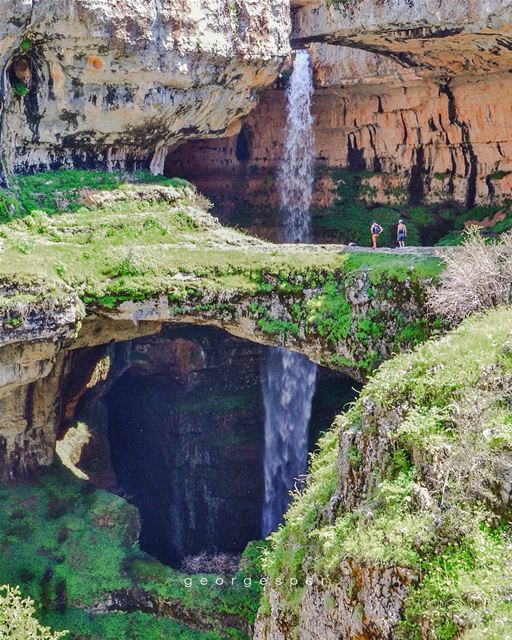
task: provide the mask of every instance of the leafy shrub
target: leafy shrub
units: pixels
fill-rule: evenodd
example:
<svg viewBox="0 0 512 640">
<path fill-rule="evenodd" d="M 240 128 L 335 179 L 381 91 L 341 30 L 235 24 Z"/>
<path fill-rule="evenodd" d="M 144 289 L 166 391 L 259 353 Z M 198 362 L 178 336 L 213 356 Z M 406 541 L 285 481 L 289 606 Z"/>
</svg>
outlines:
<svg viewBox="0 0 512 640">
<path fill-rule="evenodd" d="M 512 303 L 512 233 L 505 234 L 499 241 L 489 242 L 482 238 L 477 228 L 468 232 L 465 244 L 456 250 L 444 256 L 446 267 L 439 278 L 440 284 L 439 288 L 433 291 L 429 299 L 429 306 L 437 313 L 452 321 L 458 321 L 480 310 Z"/>
<path fill-rule="evenodd" d="M 25 255 L 27 255 L 31 252 L 34 247 L 34 244 L 28 241 L 22 240 L 17 240 L 14 244 L 14 248 L 19 252 Z"/>
<path fill-rule="evenodd" d="M 27 85 L 22 81 L 21 80 L 17 80 L 13 85 L 14 93 L 19 97 L 24 97 L 28 93 L 29 89 Z"/>
<path fill-rule="evenodd" d="M 41 625 L 34 616 L 35 610 L 33 601 L 29 598 L 23 599 L 22 598 L 19 588 L 13 588 L 7 585 L 0 587 L 0 637 L 6 640 L 57 640 L 67 635 L 66 631 L 52 633 L 50 629 Z"/>
</svg>

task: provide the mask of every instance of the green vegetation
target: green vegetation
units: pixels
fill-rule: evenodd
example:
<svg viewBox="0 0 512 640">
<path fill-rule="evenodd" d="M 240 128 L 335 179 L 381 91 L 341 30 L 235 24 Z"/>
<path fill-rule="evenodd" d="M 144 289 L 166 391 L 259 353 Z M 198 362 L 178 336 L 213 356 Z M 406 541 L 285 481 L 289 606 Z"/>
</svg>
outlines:
<svg viewBox="0 0 512 640">
<path fill-rule="evenodd" d="M 39 604 L 38 619 L 56 629 L 69 629 L 71 638 L 86 640 L 116 640 L 123 638 L 154 640 L 172 637 L 187 640 L 214 640 L 227 636 L 240 640 L 247 638 L 242 628 L 255 620 L 260 592 L 260 568 L 261 543 L 252 543 L 244 555 L 233 585 L 228 577 L 221 586 L 213 584 L 217 576 L 191 576 L 191 587 L 184 582 L 187 577 L 163 565 L 141 552 L 138 546 L 138 515 L 136 509 L 122 499 L 80 481 L 63 469 L 55 468 L 42 475 L 37 482 L 0 489 L 0 543 L 2 547 L 2 562 L 0 566 L 0 583 L 16 584 Z M 130 587 L 139 587 L 167 601 L 181 603 L 175 609 L 198 613 L 197 617 L 209 625 L 211 632 L 193 631 L 177 620 L 167 620 L 143 613 L 87 612 L 88 608 L 104 603 L 109 592 Z M 224 628 L 222 615 L 239 619 L 240 628 Z M 243 580 L 251 578 L 251 587 L 245 587 Z M 13 636 L 17 640 L 24 640 L 31 636 Z M 201 585 L 200 578 L 208 579 L 208 585 Z"/>
<path fill-rule="evenodd" d="M 512 310 L 503 308 L 467 321 L 446 337 L 423 345 L 384 364 L 346 415 L 337 417 L 334 428 L 321 439 L 319 452 L 313 457 L 306 489 L 297 495 L 286 516 L 286 523 L 272 537 L 272 549 L 265 555 L 264 569 L 284 597 L 289 618 L 297 624 L 297 608 L 307 575 L 317 573 L 335 581 L 339 564 L 347 559 L 375 567 L 404 566 L 420 577 L 419 585 L 410 589 L 398 635 L 407 640 L 420 640 L 424 628 L 434 640 L 504 638 L 512 623 L 510 546 L 512 538 L 509 522 L 511 514 L 496 485 L 500 464 L 510 465 L 512 454 L 512 357 Z M 348 505 L 339 497 L 333 517 L 333 499 L 340 485 L 339 463 L 340 437 L 342 445 L 343 490 L 352 496 Z M 358 494 L 358 483 L 365 478 L 370 490 Z M 376 462 L 371 457 L 375 451 L 381 451 Z"/>
<path fill-rule="evenodd" d="M 409 204 L 407 191 L 401 187 L 390 187 L 385 189 L 385 196 L 394 204 L 383 204 L 377 200 L 375 189 L 371 187 L 371 178 L 378 175 L 369 171 L 351 171 L 347 169 L 330 170 L 320 165 L 317 169 L 317 179 L 323 179 L 328 171 L 334 182 L 334 200 L 332 206 L 316 208 L 313 212 L 313 236 L 317 242 L 355 243 L 363 247 L 370 247 L 370 225 L 375 220 L 382 224 L 384 231 L 380 238 L 379 245 L 385 247 L 395 247 L 397 222 L 402 217 L 408 226 L 408 246 L 448 246 L 462 244 L 466 222 L 471 221 L 480 222 L 488 218 L 484 233 L 491 236 L 499 235 L 512 228 L 512 201 L 506 198 L 500 205 L 478 205 L 468 210 L 463 206 L 450 201 L 426 202 L 416 205 Z M 227 224 L 260 232 L 265 237 L 278 237 L 277 231 L 283 223 L 278 210 L 259 206 L 239 198 L 232 209 L 219 207 Z M 269 188 L 265 187 L 257 195 L 265 202 L 269 200 L 269 191 L 276 186 L 270 181 Z M 505 170 L 488 176 L 498 182 L 509 174 Z M 443 181 L 449 176 L 450 172 L 433 174 L 433 179 Z M 491 221 L 496 213 L 503 214 L 503 220 Z"/>
<path fill-rule="evenodd" d="M 396 238 L 396 225 L 399 218 L 403 218 L 408 228 L 408 245 L 431 246 L 437 244 L 445 246 L 459 244 L 463 241 L 463 232 L 468 221 L 481 221 L 501 211 L 505 218 L 489 226 L 485 232 L 491 235 L 500 234 L 512 228 L 512 216 L 511 201 L 499 206 L 476 206 L 468 210 L 449 202 L 432 204 L 426 203 L 414 207 L 407 202 L 407 194 L 399 189 L 391 189 L 387 196 L 393 196 L 399 203 L 391 205 L 382 205 L 375 201 L 375 193 L 367 183 L 374 174 L 367 171 L 350 171 L 346 169 L 337 169 L 330 172 L 335 185 L 333 206 L 314 211 L 313 224 L 315 235 L 335 242 L 353 242 L 361 246 L 370 246 L 370 224 L 375 220 L 383 226 L 384 231 L 380 239 L 380 246 L 394 247 Z M 490 177 L 496 181 L 504 178 L 509 172 L 498 172 Z M 447 174 L 437 173 L 433 176 L 438 180 L 444 180 Z"/>
<path fill-rule="evenodd" d="M 22 599 L 19 588 L 12 588 L 9 586 L 2 586 L 0 589 L 0 633 L 5 640 L 57 640 L 68 634 L 65 632 L 58 632 L 52 633 L 49 628 L 41 626 L 34 616 L 35 610 L 33 601 L 29 598 Z"/>
<path fill-rule="evenodd" d="M 102 613 L 92 615 L 82 609 L 74 609 L 62 614 L 49 614 L 44 618 L 50 623 L 55 620 L 55 625 L 68 624 L 73 632 L 68 638 L 95 640 L 170 640 L 220 640 L 222 636 L 215 632 L 199 631 L 188 628 L 175 621 L 140 612 L 129 613 L 123 612 Z"/>
<path fill-rule="evenodd" d="M 74 292 L 86 306 L 114 309 L 124 301 L 142 301 L 160 296 L 169 299 L 170 316 L 195 315 L 233 321 L 248 313 L 260 331 L 277 337 L 281 342 L 317 335 L 334 346 L 343 339 L 360 349 L 360 367 L 367 372 L 379 362 L 380 340 L 395 340 L 396 348 L 408 348 L 427 335 L 428 317 L 414 336 L 406 331 L 410 318 L 392 313 L 388 303 L 381 314 L 371 312 L 365 325 L 347 300 L 347 288 L 354 286 L 365 289 L 377 308 L 380 301 L 395 299 L 421 305 L 425 294 L 422 280 L 436 278 L 442 268 L 439 259 L 410 256 L 312 250 L 301 254 L 252 239 L 239 232 L 223 227 L 203 210 L 209 205 L 184 181 L 164 179 L 162 186 L 143 173 L 130 177 L 131 183 L 119 184 L 126 176 L 76 171 L 58 171 L 17 178 L 10 193 L 4 193 L 3 211 L 8 221 L 0 227 L 0 265 L 9 294 L 0 299 L 4 327 L 14 320 L 20 327 L 37 305 L 49 305 L 50 295 L 56 304 Z M 277 296 L 285 310 L 278 318 L 272 310 Z M 242 302 L 250 296 L 251 302 L 247 309 Z M 306 302 L 304 291 L 311 291 Z"/>
<path fill-rule="evenodd" d="M 380 246 L 394 247 L 396 238 L 396 224 L 401 217 L 405 220 L 408 230 L 408 245 L 433 245 L 451 229 L 459 213 L 458 209 L 450 205 L 424 205 L 412 206 L 407 203 L 407 194 L 399 189 L 393 189 L 387 194 L 399 202 L 395 205 L 382 205 L 375 202 L 375 190 L 366 183 L 374 174 L 367 171 L 351 171 L 344 169 L 331 170 L 331 176 L 335 184 L 334 199 L 331 208 L 314 210 L 313 223 L 315 233 L 339 242 L 353 242 L 361 246 L 370 246 L 370 224 L 375 220 L 383 226 L 384 231 L 380 238 Z"/>
<path fill-rule="evenodd" d="M 479 205 L 465 211 L 460 211 L 453 225 L 454 230 L 439 240 L 439 245 L 443 246 L 458 245 L 464 243 L 466 224 L 470 222 L 478 224 L 488 219 L 488 223 L 482 231 L 483 234 L 489 236 L 498 236 L 512 229 L 512 214 L 511 201 L 499 206 L 485 206 Z M 493 224 L 489 224 L 497 214 L 502 214 L 503 220 L 496 220 Z"/>
<path fill-rule="evenodd" d="M 29 89 L 27 85 L 21 80 L 16 80 L 13 84 L 13 89 L 15 94 L 19 97 L 25 97 L 29 91 Z"/>
<path fill-rule="evenodd" d="M 511 171 L 508 171 L 500 170 L 495 172 L 489 177 L 493 180 L 497 180 L 497 181 L 501 180 L 512 173 Z"/>
<path fill-rule="evenodd" d="M 161 176 L 152 176 L 149 172 L 143 171 L 131 173 L 76 170 L 61 170 L 47 172 L 41 172 L 31 175 L 12 176 L 10 189 L 0 189 L 0 223 L 5 222 L 37 212 L 43 212 L 50 215 L 66 211 L 76 211 L 84 205 L 83 197 L 89 192 L 99 190 L 103 191 L 116 189 L 128 184 L 159 184 L 165 186 L 177 187 L 187 185 L 186 181 L 179 179 L 168 179 Z"/>
</svg>

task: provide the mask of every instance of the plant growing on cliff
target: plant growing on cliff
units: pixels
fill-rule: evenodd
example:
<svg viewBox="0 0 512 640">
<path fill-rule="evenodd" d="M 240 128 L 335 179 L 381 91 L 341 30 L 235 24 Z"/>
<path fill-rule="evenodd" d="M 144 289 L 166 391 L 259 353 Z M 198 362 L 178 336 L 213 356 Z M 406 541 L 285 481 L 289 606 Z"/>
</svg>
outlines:
<svg viewBox="0 0 512 640">
<path fill-rule="evenodd" d="M 26 83 L 20 80 L 17 80 L 17 81 L 13 83 L 13 89 L 16 96 L 21 97 L 25 97 L 29 91 L 29 88 Z"/>
<path fill-rule="evenodd" d="M 0 587 L 0 637 L 6 640 L 57 640 L 67 635 L 68 631 L 53 632 L 47 627 L 41 625 L 34 616 L 35 610 L 33 601 L 29 598 L 23 599 L 19 588 L 14 588 L 7 585 Z"/>
<path fill-rule="evenodd" d="M 297 495 L 286 516 L 286 525 L 272 536 L 272 547 L 265 557 L 265 568 L 272 584 L 280 591 L 283 616 L 296 625 L 306 576 L 319 575 L 333 581 L 338 590 L 351 580 L 340 581 L 339 567 L 345 560 L 344 571 L 355 565 L 355 571 L 404 568 L 419 582 L 406 597 L 403 619 L 396 633 L 405 640 L 438 640 L 504 638 L 512 623 L 510 588 L 512 581 L 510 510 L 505 474 L 512 466 L 512 309 L 499 309 L 467 321 L 451 334 L 385 364 L 346 415 L 336 419 L 335 428 L 322 439 L 303 492 Z M 347 602 L 354 602 L 349 589 Z"/>
<path fill-rule="evenodd" d="M 468 232 L 464 245 L 454 251 L 443 256 L 446 266 L 440 277 L 440 286 L 431 293 L 428 305 L 436 312 L 453 321 L 459 321 L 475 312 L 488 308 L 512 303 L 512 232 L 505 234 L 499 241 L 489 242 L 484 239 L 476 227 Z"/>
</svg>

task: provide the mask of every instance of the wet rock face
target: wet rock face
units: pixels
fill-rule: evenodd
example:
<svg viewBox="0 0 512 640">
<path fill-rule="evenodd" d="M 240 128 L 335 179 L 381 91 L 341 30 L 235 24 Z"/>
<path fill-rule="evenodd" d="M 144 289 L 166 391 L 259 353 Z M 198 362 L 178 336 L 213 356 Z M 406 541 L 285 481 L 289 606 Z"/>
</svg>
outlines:
<svg viewBox="0 0 512 640">
<path fill-rule="evenodd" d="M 165 150 L 188 138 L 219 135 L 232 123 L 254 107 L 257 90 L 272 82 L 289 49 L 289 9 L 287 0 L 248 0 L 203 2 L 160 0 L 155 3 L 101 0 L 52 0 L 20 2 L 12 0 L 5 3 L 0 33 L 0 55 L 5 74 L 2 111 L 2 143 L 5 169 L 16 171 L 67 165 L 111 168 L 150 162 L 153 172 L 161 172 Z"/>
</svg>

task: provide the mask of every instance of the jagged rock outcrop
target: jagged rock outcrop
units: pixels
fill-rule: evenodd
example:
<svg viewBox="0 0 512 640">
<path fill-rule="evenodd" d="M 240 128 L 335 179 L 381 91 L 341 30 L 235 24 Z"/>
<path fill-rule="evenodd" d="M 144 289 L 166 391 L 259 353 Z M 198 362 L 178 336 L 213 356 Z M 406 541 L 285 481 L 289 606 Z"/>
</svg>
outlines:
<svg viewBox="0 0 512 640">
<path fill-rule="evenodd" d="M 189 137 L 219 136 L 235 121 L 255 107 L 257 90 L 271 83 L 289 51 L 289 9 L 287 0 L 217 0 L 199 3 L 189 0 L 148 2 L 97 0 L 54 0 L 18 2 L 11 0 L 3 3 L 0 30 L 0 59 L 3 70 L 2 80 L 1 131 L 3 169 L 10 172 L 61 166 L 94 166 L 108 168 L 150 164 L 155 173 L 161 172 L 166 151 Z"/>
<path fill-rule="evenodd" d="M 292 0 L 293 18 L 292 42 L 299 45 L 311 42 L 319 42 L 358 47 L 377 53 L 388 55 L 405 66 L 414 66 L 441 76 L 453 75 L 474 70 L 478 72 L 492 72 L 506 70 L 510 64 L 512 8 L 507 0 L 492 0 L 486 3 L 479 0 L 456 3 L 440 3 L 436 0 L 394 0 L 390 2 L 379 2 L 375 0 L 355 0 L 328 3 L 319 1 L 304 3 Z"/>
<path fill-rule="evenodd" d="M 339 567 L 336 578 L 326 582 L 321 576 L 309 575 L 298 613 L 299 624 L 297 628 L 297 621 L 283 613 L 283 603 L 278 591 L 269 589 L 267 593 L 271 613 L 264 614 L 260 611 L 255 624 L 254 640 L 289 640 L 293 637 L 299 640 L 388 640 L 394 637 L 394 629 L 399 621 L 405 598 L 409 588 L 417 582 L 417 576 L 412 572 L 399 567 L 362 566 L 350 561 L 344 561 Z"/>
</svg>

